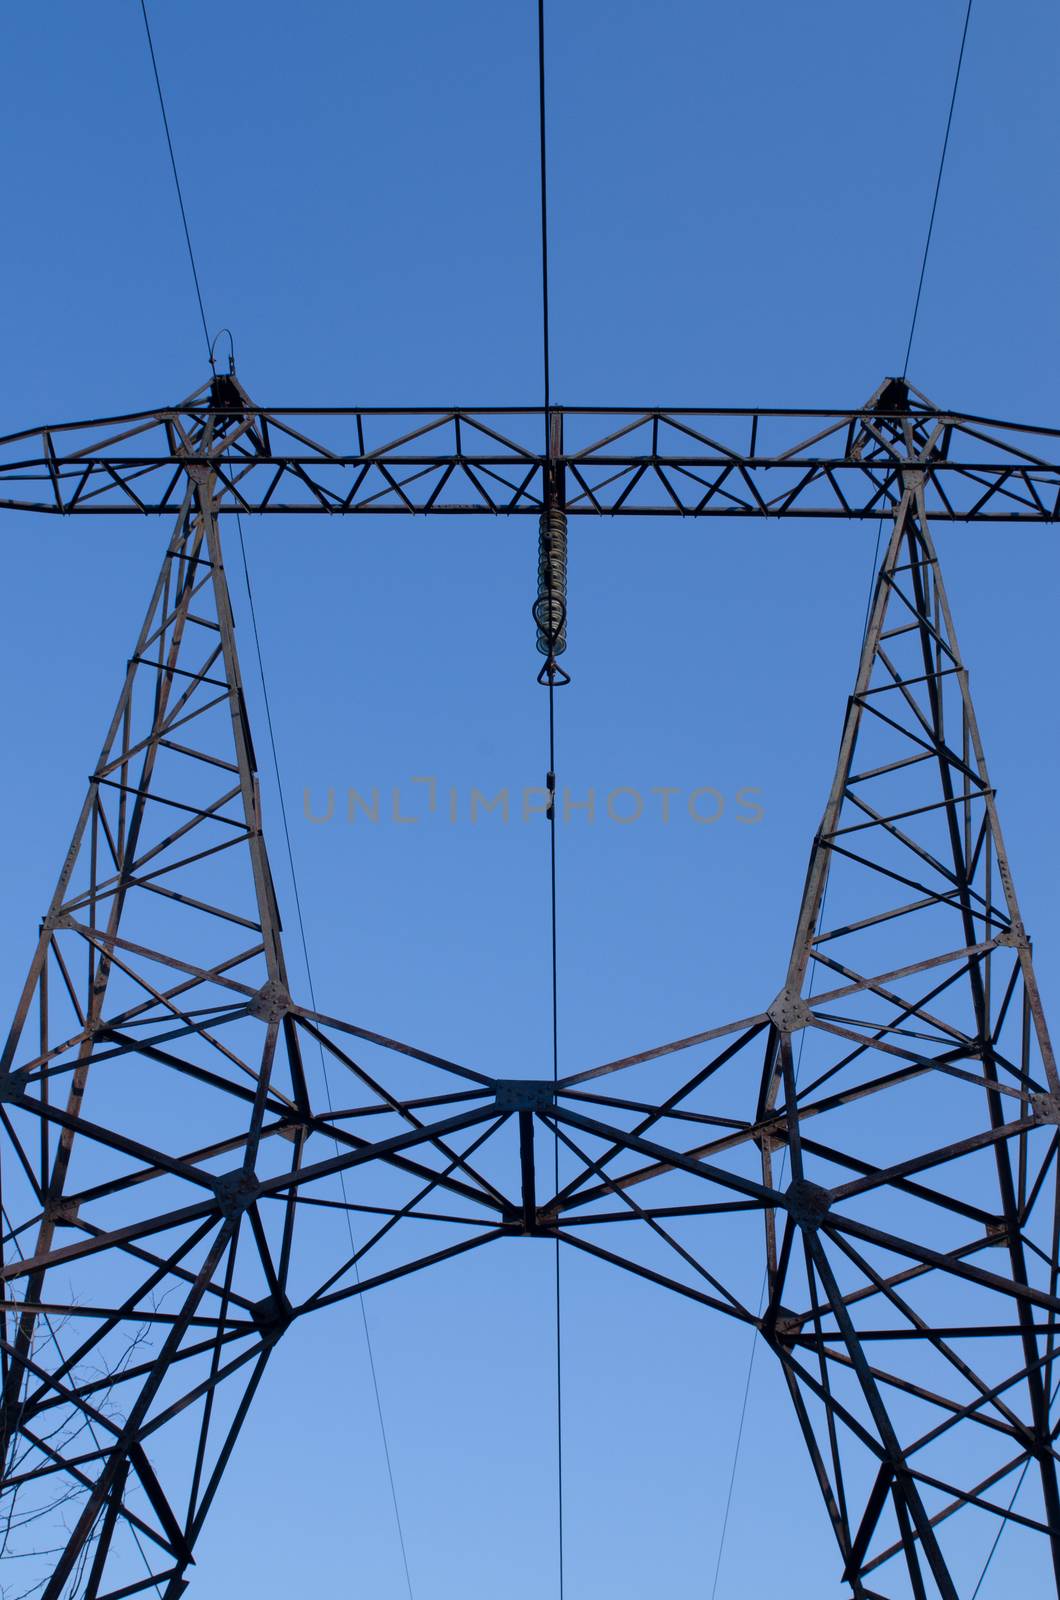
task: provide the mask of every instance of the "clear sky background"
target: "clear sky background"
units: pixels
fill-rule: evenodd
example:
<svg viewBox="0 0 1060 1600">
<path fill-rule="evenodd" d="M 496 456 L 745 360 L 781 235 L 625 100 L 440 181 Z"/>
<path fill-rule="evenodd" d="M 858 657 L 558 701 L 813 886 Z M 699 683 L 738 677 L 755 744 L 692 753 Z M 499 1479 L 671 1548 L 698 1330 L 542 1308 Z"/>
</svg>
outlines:
<svg viewBox="0 0 1060 1600">
<path fill-rule="evenodd" d="M 682 0 L 550 0 L 548 50 L 554 398 L 567 403 L 857 405 L 902 365 L 964 10 L 963 0 L 741 5 Z M 538 404 L 542 396 L 533 0 L 159 4 L 150 11 L 211 328 L 233 328 L 240 380 L 261 403 Z M 546 826 L 465 819 L 469 791 L 542 782 L 546 710 L 531 627 L 537 534 L 529 520 L 249 521 L 248 547 L 317 997 L 322 1008 L 504 1076 L 550 1072 Z M 574 790 L 714 785 L 730 802 L 717 824 L 573 822 L 559 834 L 562 1072 L 760 1009 L 781 986 L 812 832 L 825 798 L 865 612 L 874 526 L 572 521 L 568 658 L 574 682 L 559 698 L 559 781 Z M 209 375 L 137 0 L 51 1 L 5 11 L 0 114 L 5 162 L 0 430 L 177 401 Z M 539 1600 L 556 1592 L 551 1246 L 526 1240 L 382 1290 L 368 1306 L 416 1600 Z M 582 1259 L 564 1261 L 568 1597 L 710 1596 L 748 1353 L 747 1332 Z M 943 405 L 1056 425 L 1060 11 L 1041 0 L 980 0 L 973 15 L 910 378 Z M 2 1001 L 17 994 L 169 529 L 131 519 L 59 521 L 4 515 L 0 653 L 4 698 Z M 405 1595 L 359 1316 L 349 1304 L 281 1345 L 200 1546 L 193 1596 Z M 1059 996 L 1055 532 L 941 529 L 939 545 L 1047 1004 Z M 836 1553 L 778 1374 L 758 1360 L 717 1595 L 732 1600 L 779 1580 L 790 1600 L 838 1593 Z M 413 774 L 459 788 L 463 820 L 311 825 L 302 793 L 400 787 L 410 810 Z M 262 762 L 272 856 L 290 932 L 295 928 L 274 773 Z M 237 620 L 259 752 L 267 748 L 244 591 L 235 584 Z M 739 826 L 730 797 L 747 785 L 761 790 L 762 822 Z M 1002 1550 L 982 1597 L 1012 1592 Z"/>
</svg>

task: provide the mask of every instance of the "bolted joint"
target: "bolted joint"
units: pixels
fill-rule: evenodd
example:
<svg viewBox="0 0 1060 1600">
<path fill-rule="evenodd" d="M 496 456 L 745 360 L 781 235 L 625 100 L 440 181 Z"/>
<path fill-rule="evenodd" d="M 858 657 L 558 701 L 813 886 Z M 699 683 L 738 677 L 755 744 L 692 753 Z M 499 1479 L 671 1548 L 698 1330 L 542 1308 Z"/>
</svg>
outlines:
<svg viewBox="0 0 1060 1600">
<path fill-rule="evenodd" d="M 1031 1094 L 1030 1105 L 1031 1114 L 1038 1123 L 1060 1125 L 1060 1095 L 1049 1092 Z"/>
<path fill-rule="evenodd" d="M 751 1129 L 751 1136 L 754 1142 L 763 1154 L 770 1153 L 785 1146 L 787 1142 L 786 1123 L 780 1118 L 776 1118 Z"/>
<path fill-rule="evenodd" d="M 259 989 L 248 1005 L 248 1014 L 268 1023 L 280 1020 L 291 1007 L 290 995 L 284 986 L 277 981 L 270 980 Z"/>
<path fill-rule="evenodd" d="M 223 1218 L 233 1220 L 242 1215 L 256 1199 L 260 1191 L 260 1185 L 254 1173 L 240 1167 L 215 1179 L 214 1189 L 218 1207 Z"/>
<path fill-rule="evenodd" d="M 827 1214 L 831 1203 L 831 1191 L 803 1178 L 792 1180 L 785 1194 L 788 1211 L 793 1220 L 801 1227 L 813 1229 L 819 1225 Z"/>
<path fill-rule="evenodd" d="M 0 1075 L 0 1103 L 9 1103 L 19 1100 L 28 1092 L 29 1080 L 26 1071 L 15 1071 Z"/>
<path fill-rule="evenodd" d="M 555 1104 L 555 1084 L 547 1080 L 499 1079 L 494 1082 L 495 1102 L 497 1109 L 508 1111 L 535 1111 Z"/>
<path fill-rule="evenodd" d="M 534 1237 L 555 1237 L 560 1221 L 559 1213 L 555 1207 L 547 1207 L 535 1208 L 529 1220 L 523 1206 L 506 1204 L 500 1218 L 502 1226 L 518 1236 L 529 1238 Z"/>
<path fill-rule="evenodd" d="M 767 1318 L 760 1325 L 760 1331 L 767 1335 L 771 1332 L 776 1342 L 791 1342 L 801 1333 L 804 1320 L 803 1316 L 783 1306 L 779 1306 L 770 1328 Z"/>
<path fill-rule="evenodd" d="M 290 1325 L 294 1317 L 293 1308 L 286 1294 L 281 1291 L 279 1294 L 269 1294 L 251 1306 L 251 1315 L 256 1326 L 269 1337 L 278 1337 Z"/>
<path fill-rule="evenodd" d="M 73 1226 L 78 1222 L 80 1203 L 75 1199 L 59 1196 L 47 1203 L 45 1210 L 45 1216 L 57 1226 Z"/>
<path fill-rule="evenodd" d="M 788 1033 L 796 1032 L 810 1025 L 813 1021 L 813 1016 L 809 1006 L 798 993 L 787 988 L 782 990 L 767 1010 L 767 1016 L 781 1032 Z"/>
</svg>

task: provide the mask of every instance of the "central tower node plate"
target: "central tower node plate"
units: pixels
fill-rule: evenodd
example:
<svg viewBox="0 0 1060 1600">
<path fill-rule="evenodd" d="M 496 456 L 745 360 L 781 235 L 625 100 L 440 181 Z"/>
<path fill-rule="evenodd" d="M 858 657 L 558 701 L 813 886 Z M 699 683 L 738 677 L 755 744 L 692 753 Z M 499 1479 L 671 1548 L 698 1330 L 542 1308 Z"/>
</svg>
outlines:
<svg viewBox="0 0 1060 1600">
<path fill-rule="evenodd" d="M 506 1111 L 539 1110 L 554 1104 L 556 1092 L 556 1084 L 545 1080 L 503 1079 L 495 1081 L 495 1101 L 498 1108 Z"/>
</svg>

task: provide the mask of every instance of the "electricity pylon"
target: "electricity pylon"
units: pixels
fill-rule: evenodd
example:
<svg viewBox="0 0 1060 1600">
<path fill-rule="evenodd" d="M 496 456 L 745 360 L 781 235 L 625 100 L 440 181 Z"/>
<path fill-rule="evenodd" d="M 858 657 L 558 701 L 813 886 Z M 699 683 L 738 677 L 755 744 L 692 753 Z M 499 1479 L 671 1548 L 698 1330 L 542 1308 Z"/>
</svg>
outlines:
<svg viewBox="0 0 1060 1600">
<path fill-rule="evenodd" d="M 742 459 L 731 441 L 716 474 L 758 496 L 769 471 L 797 473 L 769 514 L 805 514 L 805 497 L 860 483 L 857 515 L 894 513 L 823 821 L 814 842 L 789 968 L 756 1015 L 549 1083 L 478 1071 L 300 1005 L 288 985 L 223 561 L 219 512 L 238 504 L 287 511 L 276 486 L 298 484 L 319 500 L 329 471 L 354 510 L 377 455 L 328 459 L 229 379 L 94 446 L 63 449 L 48 429 L 41 458 L 11 457 L 25 440 L 0 441 L 0 482 L 46 475 L 63 509 L 102 509 L 112 489 L 175 512 L 176 524 L 30 968 L 0 1069 L 3 1146 L 3 1412 L 7 1540 L 54 1522 L 36 1569 L 43 1600 L 182 1593 L 198 1535 L 276 1341 L 305 1315 L 485 1243 L 527 1234 L 560 1240 L 756 1328 L 781 1365 L 841 1554 L 842 1588 L 861 1600 L 962 1596 L 997 1527 L 1024 1538 L 1056 1592 L 1060 1528 L 1052 1406 L 1057 1315 L 1059 1083 L 928 518 L 929 496 L 958 516 L 1055 517 L 1056 466 L 893 385 L 774 458 L 762 455 L 763 413 L 739 414 L 754 434 Z M 606 451 L 570 445 L 570 412 L 550 432 L 550 460 L 528 455 L 519 494 L 532 500 L 545 478 L 570 485 L 607 469 Z M 435 480 L 483 481 L 498 463 L 436 460 Z M 535 1146 L 557 1136 L 568 1164 L 554 1194 Z M 625 463 L 628 490 L 683 467 L 658 455 L 650 466 Z M 733 1238 L 756 1265 L 747 1282 L 724 1281 Z"/>
<path fill-rule="evenodd" d="M 776 997 L 756 1016 L 566 1082 L 547 1119 L 583 1168 L 561 1194 L 560 1235 L 581 1249 L 595 1208 L 625 1204 L 627 1221 L 669 1230 L 672 1287 L 754 1324 L 780 1361 L 855 1596 L 965 1596 L 1001 1522 L 1038 1535 L 1042 1583 L 1060 1588 L 1060 1507 L 1052 1401 L 1057 1388 L 1058 1077 L 961 657 L 923 506 L 923 475 L 911 469 L 876 587 L 824 818 L 814 842 L 789 967 Z M 702 1228 L 748 1207 L 764 1216 L 766 1277 L 761 1307 L 748 1303 L 718 1277 Z M 715 1054 L 665 1081 L 659 1067 L 710 1041 Z M 704 1131 L 695 1147 L 673 1143 L 698 1123 Z M 644 1272 L 643 1254 L 620 1261 Z"/>
</svg>

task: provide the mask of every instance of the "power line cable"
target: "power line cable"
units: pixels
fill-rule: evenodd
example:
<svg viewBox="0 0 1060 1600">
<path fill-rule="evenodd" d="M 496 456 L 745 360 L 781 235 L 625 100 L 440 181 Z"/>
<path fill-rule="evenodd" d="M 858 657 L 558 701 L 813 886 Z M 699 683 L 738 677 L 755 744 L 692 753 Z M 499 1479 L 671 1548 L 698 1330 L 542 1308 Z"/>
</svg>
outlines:
<svg viewBox="0 0 1060 1600">
<path fill-rule="evenodd" d="M 968 0 L 965 13 L 930 215 L 925 240 L 902 372 L 905 380 L 917 323 L 951 132 L 973 1 Z M 742 1443 L 758 1341 L 757 1334 L 753 1335 L 743 1394 L 711 1593 L 711 1600 L 716 1600 L 717 1591 Z M 867 631 L 876 579 L 884 518 L 878 521 L 866 609 L 863 638 Z M 975 1600 L 1005 1527 L 1001 1525 L 971 1600 Z M 760 1320 L 769 1273 L 763 1277 L 758 1313 Z M 803 1032 L 795 1077 L 797 1083 L 805 1037 Z M 1023 1482 L 1026 1466 L 1013 1495 L 1013 1504 Z M 824 896 L 821 911 L 823 916 Z"/>
<path fill-rule="evenodd" d="M 146 0 L 140 0 L 140 7 L 143 18 L 152 68 L 181 218 L 207 350 L 211 352 L 211 342 L 195 255 L 192 243 L 183 194 L 157 62 L 146 4 Z"/>
<path fill-rule="evenodd" d="M 210 352 L 210 339 L 199 278 L 176 160 L 145 0 L 139 0 L 168 151 L 201 321 L 208 352 Z M 150 1574 L 150 1563 L 137 1528 L 130 1521 L 129 1526 L 138 1551 Z M 43 1317 L 57 1353 L 64 1360 L 58 1337 L 48 1315 L 44 1312 Z M 87 1424 L 94 1443 L 98 1446 L 99 1440 L 90 1417 Z M 160 1593 L 158 1581 L 150 1586 Z M 22 1252 L 16 1240 L 15 1243 L 21 1257 Z"/>
<path fill-rule="evenodd" d="M 1007 1519 L 1001 1521 L 971 1596 L 969 1600 L 977 1600 L 1007 1524 Z M 1007 1507 L 1007 1512 L 1011 1512 L 1021 1489 L 1031 1462 L 1029 1455 L 1021 1471 Z M 1056 1393 L 1054 1389 L 1053 1400 L 1055 1401 Z"/>
<path fill-rule="evenodd" d="M 977 1600 L 1005 1530 L 1008 1525 L 1008 1513 L 1011 1513 L 1022 1488 L 1033 1458 L 1028 1455 L 1009 1500 L 1005 1517 L 1001 1520 L 969 1600 Z M 1055 1405 L 1060 1389 L 1060 1379 L 1053 1389 L 1049 1404 L 1050 1410 Z"/>
<path fill-rule="evenodd" d="M 318 1011 L 303 915 L 270 702 L 264 670 L 262 650 L 241 519 L 237 511 L 236 516 L 242 563 L 267 729 L 274 771 L 298 928 L 310 999 L 314 1012 Z M 373 1345 L 366 1310 L 364 1294 L 356 1296 L 361 1313 L 371 1378 L 404 1574 L 409 1597 L 413 1600 L 413 1589 L 387 1430 L 385 1422 Z M 355 1279 L 360 1284 L 359 1262 L 350 1213 L 344 1172 L 340 1170 L 339 1176 Z M 334 1110 L 325 1053 L 318 1039 L 317 1043 L 329 1114 Z M 340 1153 L 339 1142 L 332 1138 L 336 1154 Z"/>
<path fill-rule="evenodd" d="M 555 628 L 556 621 L 552 592 L 553 564 L 550 558 L 548 565 L 549 654 L 546 670 L 548 697 L 548 751 L 551 1023 L 553 1083 L 558 1083 L 559 1071 L 556 797 Z M 546 459 L 550 448 L 551 373 L 550 338 L 548 227 L 545 0 L 537 0 L 538 109 L 542 342 L 545 440 Z M 558 1583 L 559 1600 L 564 1600 L 565 1584 L 562 1316 L 560 1239 L 556 1233 L 554 1263 L 556 1427 Z M 559 1129 L 554 1129 L 554 1192 L 559 1193 Z"/>
<path fill-rule="evenodd" d="M 264 665 L 263 656 L 241 519 L 237 511 L 236 517 L 244 577 L 274 772 L 308 989 L 314 1012 L 317 1007 L 306 933 Z M 140 1 L 152 67 L 200 315 L 210 363 L 214 365 L 213 351 L 170 127 L 145 0 Z M 374 1351 L 363 1295 L 358 1295 L 370 1372 L 406 1586 L 410 1600 L 414 1600 L 406 1543 L 399 1505 Z M 339 1172 L 355 1280 L 360 1283 L 359 1265 L 348 1204 L 344 1173 Z M 333 1109 L 329 1078 L 323 1046 L 317 1042 L 329 1113 Z M 333 1144 L 338 1154 L 338 1141 L 333 1138 Z"/>
<path fill-rule="evenodd" d="M 728 1485 L 710 1599 L 715 1600 L 717 1593 L 745 1425 L 755 1360 L 758 1347 L 757 1326 L 752 1337 L 738 1423 L 736 1440 Z M 805 1028 L 800 1035 L 799 1046 L 794 1075 L 794 1085 L 798 1085 L 806 1036 Z M 763 1274 L 756 1321 L 760 1323 L 768 1285 L 768 1266 Z M 781 1189 L 786 1173 L 789 1150 L 786 1145 L 782 1154 L 780 1171 L 776 1187 Z M 820 914 L 823 919 L 828 887 L 826 878 Z M 812 971 L 807 1000 L 812 997 L 813 982 L 817 973 L 816 966 Z"/>
<path fill-rule="evenodd" d="M 555 682 L 550 678 L 548 685 L 549 715 L 549 771 L 552 780 L 549 804 L 551 967 L 553 1083 L 558 1084 L 559 1073 L 558 1024 L 558 932 L 557 909 L 555 744 Z M 562 1323 L 560 1241 L 557 1233 L 555 1244 L 554 1277 L 556 1362 L 557 1482 L 559 1600 L 564 1598 L 564 1505 Z M 558 1196 L 560 1186 L 559 1161 L 559 1129 L 554 1131 L 554 1189 Z"/>
<path fill-rule="evenodd" d="M 946 159 L 969 26 L 973 0 L 967 0 L 962 32 L 932 203 L 917 287 L 910 329 L 902 371 L 902 378 L 906 377 L 918 316 Z"/>
<path fill-rule="evenodd" d="M 546 436 L 551 393 L 548 238 L 546 107 L 545 13 L 544 0 L 538 0 L 537 11 L 538 65 L 540 209 L 542 312 L 544 397 L 546 416 Z"/>
</svg>

